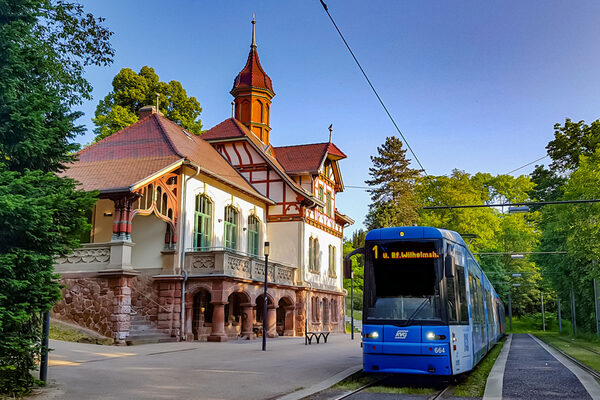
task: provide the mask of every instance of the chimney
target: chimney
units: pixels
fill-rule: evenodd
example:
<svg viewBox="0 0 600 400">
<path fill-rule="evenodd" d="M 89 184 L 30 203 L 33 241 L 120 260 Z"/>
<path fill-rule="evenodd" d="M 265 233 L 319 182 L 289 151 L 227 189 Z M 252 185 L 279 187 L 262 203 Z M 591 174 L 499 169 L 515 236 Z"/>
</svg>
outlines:
<svg viewBox="0 0 600 400">
<path fill-rule="evenodd" d="M 157 113 L 156 107 L 151 105 L 149 105 L 141 108 L 140 107 L 139 114 L 139 118 L 140 120 L 146 118 L 146 117 L 151 115 Z"/>
</svg>

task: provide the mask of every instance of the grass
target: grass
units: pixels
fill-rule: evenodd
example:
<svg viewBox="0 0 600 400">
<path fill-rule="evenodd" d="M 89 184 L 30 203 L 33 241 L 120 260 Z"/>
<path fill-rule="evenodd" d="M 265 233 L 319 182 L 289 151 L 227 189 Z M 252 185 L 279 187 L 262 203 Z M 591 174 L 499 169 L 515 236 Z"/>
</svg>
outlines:
<svg viewBox="0 0 600 400">
<path fill-rule="evenodd" d="M 504 344 L 505 339 L 503 339 L 483 358 L 473 370 L 460 377 L 460 381 L 456 386 L 454 393 L 455 396 L 466 397 L 482 397 L 484 393 L 487 380 L 489 374 Z"/>
<path fill-rule="evenodd" d="M 360 387 L 365 385 L 374 381 L 379 378 L 376 376 L 367 374 L 361 371 L 360 371 L 341 381 L 336 384 L 332 388 L 341 390 L 345 390 L 349 391 L 357 389 Z"/>
<path fill-rule="evenodd" d="M 84 343 L 92 343 L 108 345 L 113 344 L 113 340 L 109 338 L 105 338 L 98 335 L 94 335 L 88 334 L 84 331 L 60 322 L 52 320 L 50 324 L 49 334 L 49 338 L 55 340 Z"/>
<path fill-rule="evenodd" d="M 600 352 L 600 338 L 589 335 L 579 335 L 575 337 L 571 336 L 563 335 L 553 332 L 536 332 L 535 335 L 542 340 L 547 343 L 555 346 L 569 355 L 597 371 L 600 372 L 600 355 L 587 350 L 588 349 Z"/>
</svg>

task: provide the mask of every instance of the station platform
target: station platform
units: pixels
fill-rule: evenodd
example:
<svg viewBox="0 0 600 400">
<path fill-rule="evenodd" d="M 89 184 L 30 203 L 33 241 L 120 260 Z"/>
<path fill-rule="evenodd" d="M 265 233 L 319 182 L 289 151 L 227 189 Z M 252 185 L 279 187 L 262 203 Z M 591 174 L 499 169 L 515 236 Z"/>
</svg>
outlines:
<svg viewBox="0 0 600 400">
<path fill-rule="evenodd" d="M 489 376 L 483 400 L 517 399 L 538 400 L 558 399 L 600 400 L 600 385 L 592 376 L 533 336 L 528 334 L 513 334 L 508 339 Z"/>
</svg>

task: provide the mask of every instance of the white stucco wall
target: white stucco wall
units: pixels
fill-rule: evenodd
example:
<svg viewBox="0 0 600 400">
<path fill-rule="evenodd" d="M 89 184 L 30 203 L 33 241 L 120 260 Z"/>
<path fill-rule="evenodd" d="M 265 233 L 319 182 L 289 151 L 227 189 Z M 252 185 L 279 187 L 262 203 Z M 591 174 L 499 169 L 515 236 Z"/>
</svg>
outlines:
<svg viewBox="0 0 600 400">
<path fill-rule="evenodd" d="M 204 194 L 210 198 L 213 204 L 211 247 L 224 247 L 224 220 L 225 208 L 231 204 L 238 210 L 238 230 L 237 251 L 248 253 L 248 216 L 253 215 L 260 220 L 259 243 L 259 255 L 263 255 L 263 248 L 262 244 L 266 239 L 266 214 L 264 204 L 240 193 L 236 190 L 202 175 L 187 180 L 186 176 L 183 182 L 187 181 L 185 192 L 186 201 L 184 245 L 186 250 L 194 247 L 193 235 L 194 229 L 195 198 L 199 194 Z"/>
<path fill-rule="evenodd" d="M 342 239 L 337 237 L 311 225 L 305 224 L 304 233 L 304 275 L 307 281 L 320 287 L 339 291 L 342 287 L 342 277 L 343 273 L 342 266 Z M 309 237 L 318 238 L 320 253 L 320 270 L 318 274 L 309 271 Z M 336 247 L 336 278 L 329 278 L 329 245 Z"/>
<path fill-rule="evenodd" d="M 299 257 L 299 250 L 302 246 L 300 234 L 300 225 L 304 223 L 297 221 L 293 222 L 270 222 L 267 227 L 271 250 L 271 254 L 270 258 L 274 261 L 280 262 L 294 266 L 298 266 L 300 262 Z"/>
<path fill-rule="evenodd" d="M 132 242 L 135 244 L 132 250 L 132 260 L 131 262 L 135 269 L 162 268 L 163 266 L 161 251 L 165 248 L 165 244 L 166 222 L 153 215 L 145 216 L 138 215 L 133 218 L 132 225 Z"/>
</svg>

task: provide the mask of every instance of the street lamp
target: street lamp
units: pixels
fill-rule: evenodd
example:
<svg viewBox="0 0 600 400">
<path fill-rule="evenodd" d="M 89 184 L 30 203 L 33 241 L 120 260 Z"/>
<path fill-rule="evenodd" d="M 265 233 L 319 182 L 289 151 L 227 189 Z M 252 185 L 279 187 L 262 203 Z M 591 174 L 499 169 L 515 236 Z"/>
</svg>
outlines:
<svg viewBox="0 0 600 400">
<path fill-rule="evenodd" d="M 268 258 L 270 250 L 270 246 L 269 242 L 265 242 L 264 245 L 265 267 L 264 270 L 264 296 L 263 319 L 263 335 L 262 350 L 266 352 L 266 346 L 267 324 L 267 312 L 268 300 L 267 296 L 268 280 Z"/>
<path fill-rule="evenodd" d="M 512 300 L 511 298 L 512 288 L 509 288 L 508 300 L 509 304 L 509 326 L 511 333 L 512 331 Z M 519 273 L 514 273 L 513 272 L 512 277 L 520 277 L 523 276 Z M 519 283 L 515 283 L 511 286 L 515 287 L 519 287 L 520 285 Z"/>
</svg>

